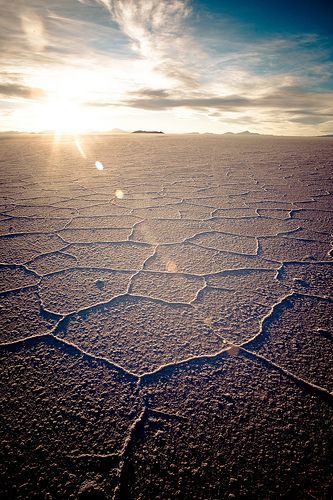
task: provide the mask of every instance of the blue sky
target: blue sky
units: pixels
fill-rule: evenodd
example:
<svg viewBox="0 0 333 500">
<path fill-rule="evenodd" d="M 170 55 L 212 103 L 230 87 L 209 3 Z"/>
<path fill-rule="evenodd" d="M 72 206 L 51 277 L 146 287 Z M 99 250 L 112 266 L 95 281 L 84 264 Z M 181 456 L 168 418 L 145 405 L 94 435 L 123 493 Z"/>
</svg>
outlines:
<svg viewBox="0 0 333 500">
<path fill-rule="evenodd" d="M 289 135 L 317 135 L 333 132 L 333 32 L 330 24 L 333 8 L 326 2 L 292 1 L 269 2 L 177 0 L 20 0 L 12 2 L 0 0 L 2 15 L 0 21 L 0 130 L 54 130 L 60 132 L 106 131 L 115 128 L 126 129 L 161 129 L 167 132 L 239 132 L 246 129 L 256 132 Z"/>
<path fill-rule="evenodd" d="M 275 33 L 293 34 L 298 33 L 315 32 L 332 37 L 332 28 L 333 6 L 326 0 L 317 0 L 316 2 L 307 0 L 270 0 L 272 1 L 259 0 L 251 2 L 244 0 L 237 0 L 237 2 L 232 0 L 213 0 L 209 1 L 197 1 L 192 4 L 198 9 L 205 9 L 222 17 L 226 15 L 247 24 L 249 29 L 253 29 L 259 34 Z"/>
</svg>

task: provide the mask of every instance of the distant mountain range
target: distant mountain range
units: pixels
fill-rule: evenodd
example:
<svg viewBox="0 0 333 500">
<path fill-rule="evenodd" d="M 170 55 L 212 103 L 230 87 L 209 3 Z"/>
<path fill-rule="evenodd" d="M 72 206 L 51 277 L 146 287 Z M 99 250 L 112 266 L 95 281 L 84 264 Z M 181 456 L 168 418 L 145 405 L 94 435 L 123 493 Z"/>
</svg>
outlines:
<svg viewBox="0 0 333 500">
<path fill-rule="evenodd" d="M 227 132 L 222 134 L 209 132 L 189 132 L 183 134 L 185 135 L 212 135 L 235 136 L 272 136 L 272 134 L 263 134 L 252 132 L 247 130 L 240 132 L 236 133 L 232 132 Z M 158 131 L 136 130 L 131 133 L 136 134 L 164 134 L 164 132 Z M 107 133 L 114 134 L 127 134 L 131 132 L 126 131 L 116 128 L 114 128 Z M 333 134 L 326 134 L 318 136 L 316 137 L 333 137 Z M 14 133 L 16 132 L 11 132 Z"/>
<path fill-rule="evenodd" d="M 246 130 L 238 133 L 230 132 L 228 132 L 221 134 L 209 132 L 205 132 L 201 133 L 197 132 L 190 132 L 185 135 L 218 135 L 231 136 L 238 135 L 251 136 L 256 135 L 254 136 L 261 135 L 268 135 L 266 134 L 262 134 L 250 132 L 251 131 Z"/>
<path fill-rule="evenodd" d="M 222 135 L 246 135 L 244 136 L 249 135 L 262 135 L 264 134 L 255 133 L 251 132 L 247 130 L 246 131 L 238 132 L 240 133 L 227 132 Z"/>
<path fill-rule="evenodd" d="M 160 131 L 149 131 L 141 130 L 137 130 L 132 132 L 134 134 L 164 134 L 164 132 Z"/>
<path fill-rule="evenodd" d="M 150 131 L 142 130 L 136 130 L 131 132 L 117 128 L 114 128 L 108 131 L 102 132 L 87 131 L 82 135 L 99 134 L 104 135 L 131 134 L 154 134 L 163 135 L 166 134 L 162 131 L 158 131 L 154 130 Z M 206 136 L 210 135 L 219 136 L 258 136 L 275 137 L 271 134 L 261 134 L 246 130 L 241 132 L 236 133 L 232 132 L 219 133 L 207 132 L 184 132 L 183 135 L 201 135 Z M 0 135 L 22 135 L 26 134 L 39 135 L 41 134 L 44 135 L 54 134 L 54 131 L 50 130 L 46 131 L 33 132 L 23 131 L 0 131 Z M 306 137 L 333 137 L 333 133 L 329 134 L 326 134 L 314 136 L 303 136 Z"/>
</svg>

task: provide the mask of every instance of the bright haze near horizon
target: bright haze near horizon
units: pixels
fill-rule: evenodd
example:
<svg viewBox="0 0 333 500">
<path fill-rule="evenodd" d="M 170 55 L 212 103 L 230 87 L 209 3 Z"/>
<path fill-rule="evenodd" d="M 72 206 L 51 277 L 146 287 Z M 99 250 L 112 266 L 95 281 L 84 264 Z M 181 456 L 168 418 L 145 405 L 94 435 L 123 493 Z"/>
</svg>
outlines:
<svg viewBox="0 0 333 500">
<path fill-rule="evenodd" d="M 269 2 L 253 1 L 117 0 L 0 0 L 1 13 L 0 26 L 0 131 L 54 131 L 59 134 L 109 131 L 115 128 L 126 130 L 162 130 L 169 133 L 200 132 L 224 133 L 228 131 L 237 133 L 247 129 L 259 133 L 290 135 L 320 135 L 333 133 L 333 37 L 330 22 L 333 10 L 326 1 L 311 2 L 296 0 L 290 6 L 286 0 Z"/>
</svg>

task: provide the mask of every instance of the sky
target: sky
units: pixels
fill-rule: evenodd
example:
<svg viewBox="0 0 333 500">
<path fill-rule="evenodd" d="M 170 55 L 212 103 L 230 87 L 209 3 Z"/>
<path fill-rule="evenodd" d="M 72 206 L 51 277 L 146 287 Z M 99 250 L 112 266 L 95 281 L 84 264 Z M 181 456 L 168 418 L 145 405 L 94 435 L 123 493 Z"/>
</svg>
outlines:
<svg viewBox="0 0 333 500">
<path fill-rule="evenodd" d="M 139 129 L 164 131 L 169 133 L 200 132 L 222 133 L 248 130 L 259 133 L 283 135 L 319 135 L 333 133 L 333 9 L 327 1 L 310 2 L 306 0 L 281 1 L 209 0 L 0 0 L 0 131 L 53 131 L 60 133 L 106 132 L 116 128 L 128 131 Z"/>
</svg>

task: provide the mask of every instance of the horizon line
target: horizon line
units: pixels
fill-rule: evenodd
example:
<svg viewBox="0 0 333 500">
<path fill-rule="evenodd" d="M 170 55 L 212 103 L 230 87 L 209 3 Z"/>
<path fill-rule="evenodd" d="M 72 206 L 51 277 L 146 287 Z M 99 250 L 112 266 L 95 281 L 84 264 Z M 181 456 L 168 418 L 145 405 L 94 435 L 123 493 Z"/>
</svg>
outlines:
<svg viewBox="0 0 333 500">
<path fill-rule="evenodd" d="M 225 132 L 200 132 L 196 131 L 186 132 L 168 132 L 153 130 L 148 131 L 142 130 L 135 130 L 131 131 L 113 129 L 109 130 L 101 131 L 94 130 L 79 132 L 64 132 L 60 134 L 60 137 L 73 137 L 89 135 L 131 135 L 137 132 L 141 133 L 135 135 L 195 135 L 236 136 L 247 137 L 252 136 L 275 137 L 333 137 L 333 133 L 322 134 L 318 135 L 310 135 L 280 134 L 264 133 L 252 132 L 247 130 L 240 132 L 233 132 L 229 131 Z M 4 134 L 11 135 L 49 135 L 54 136 L 58 135 L 57 132 L 48 130 L 33 131 L 19 130 L 1 130 L 0 135 Z"/>
</svg>

